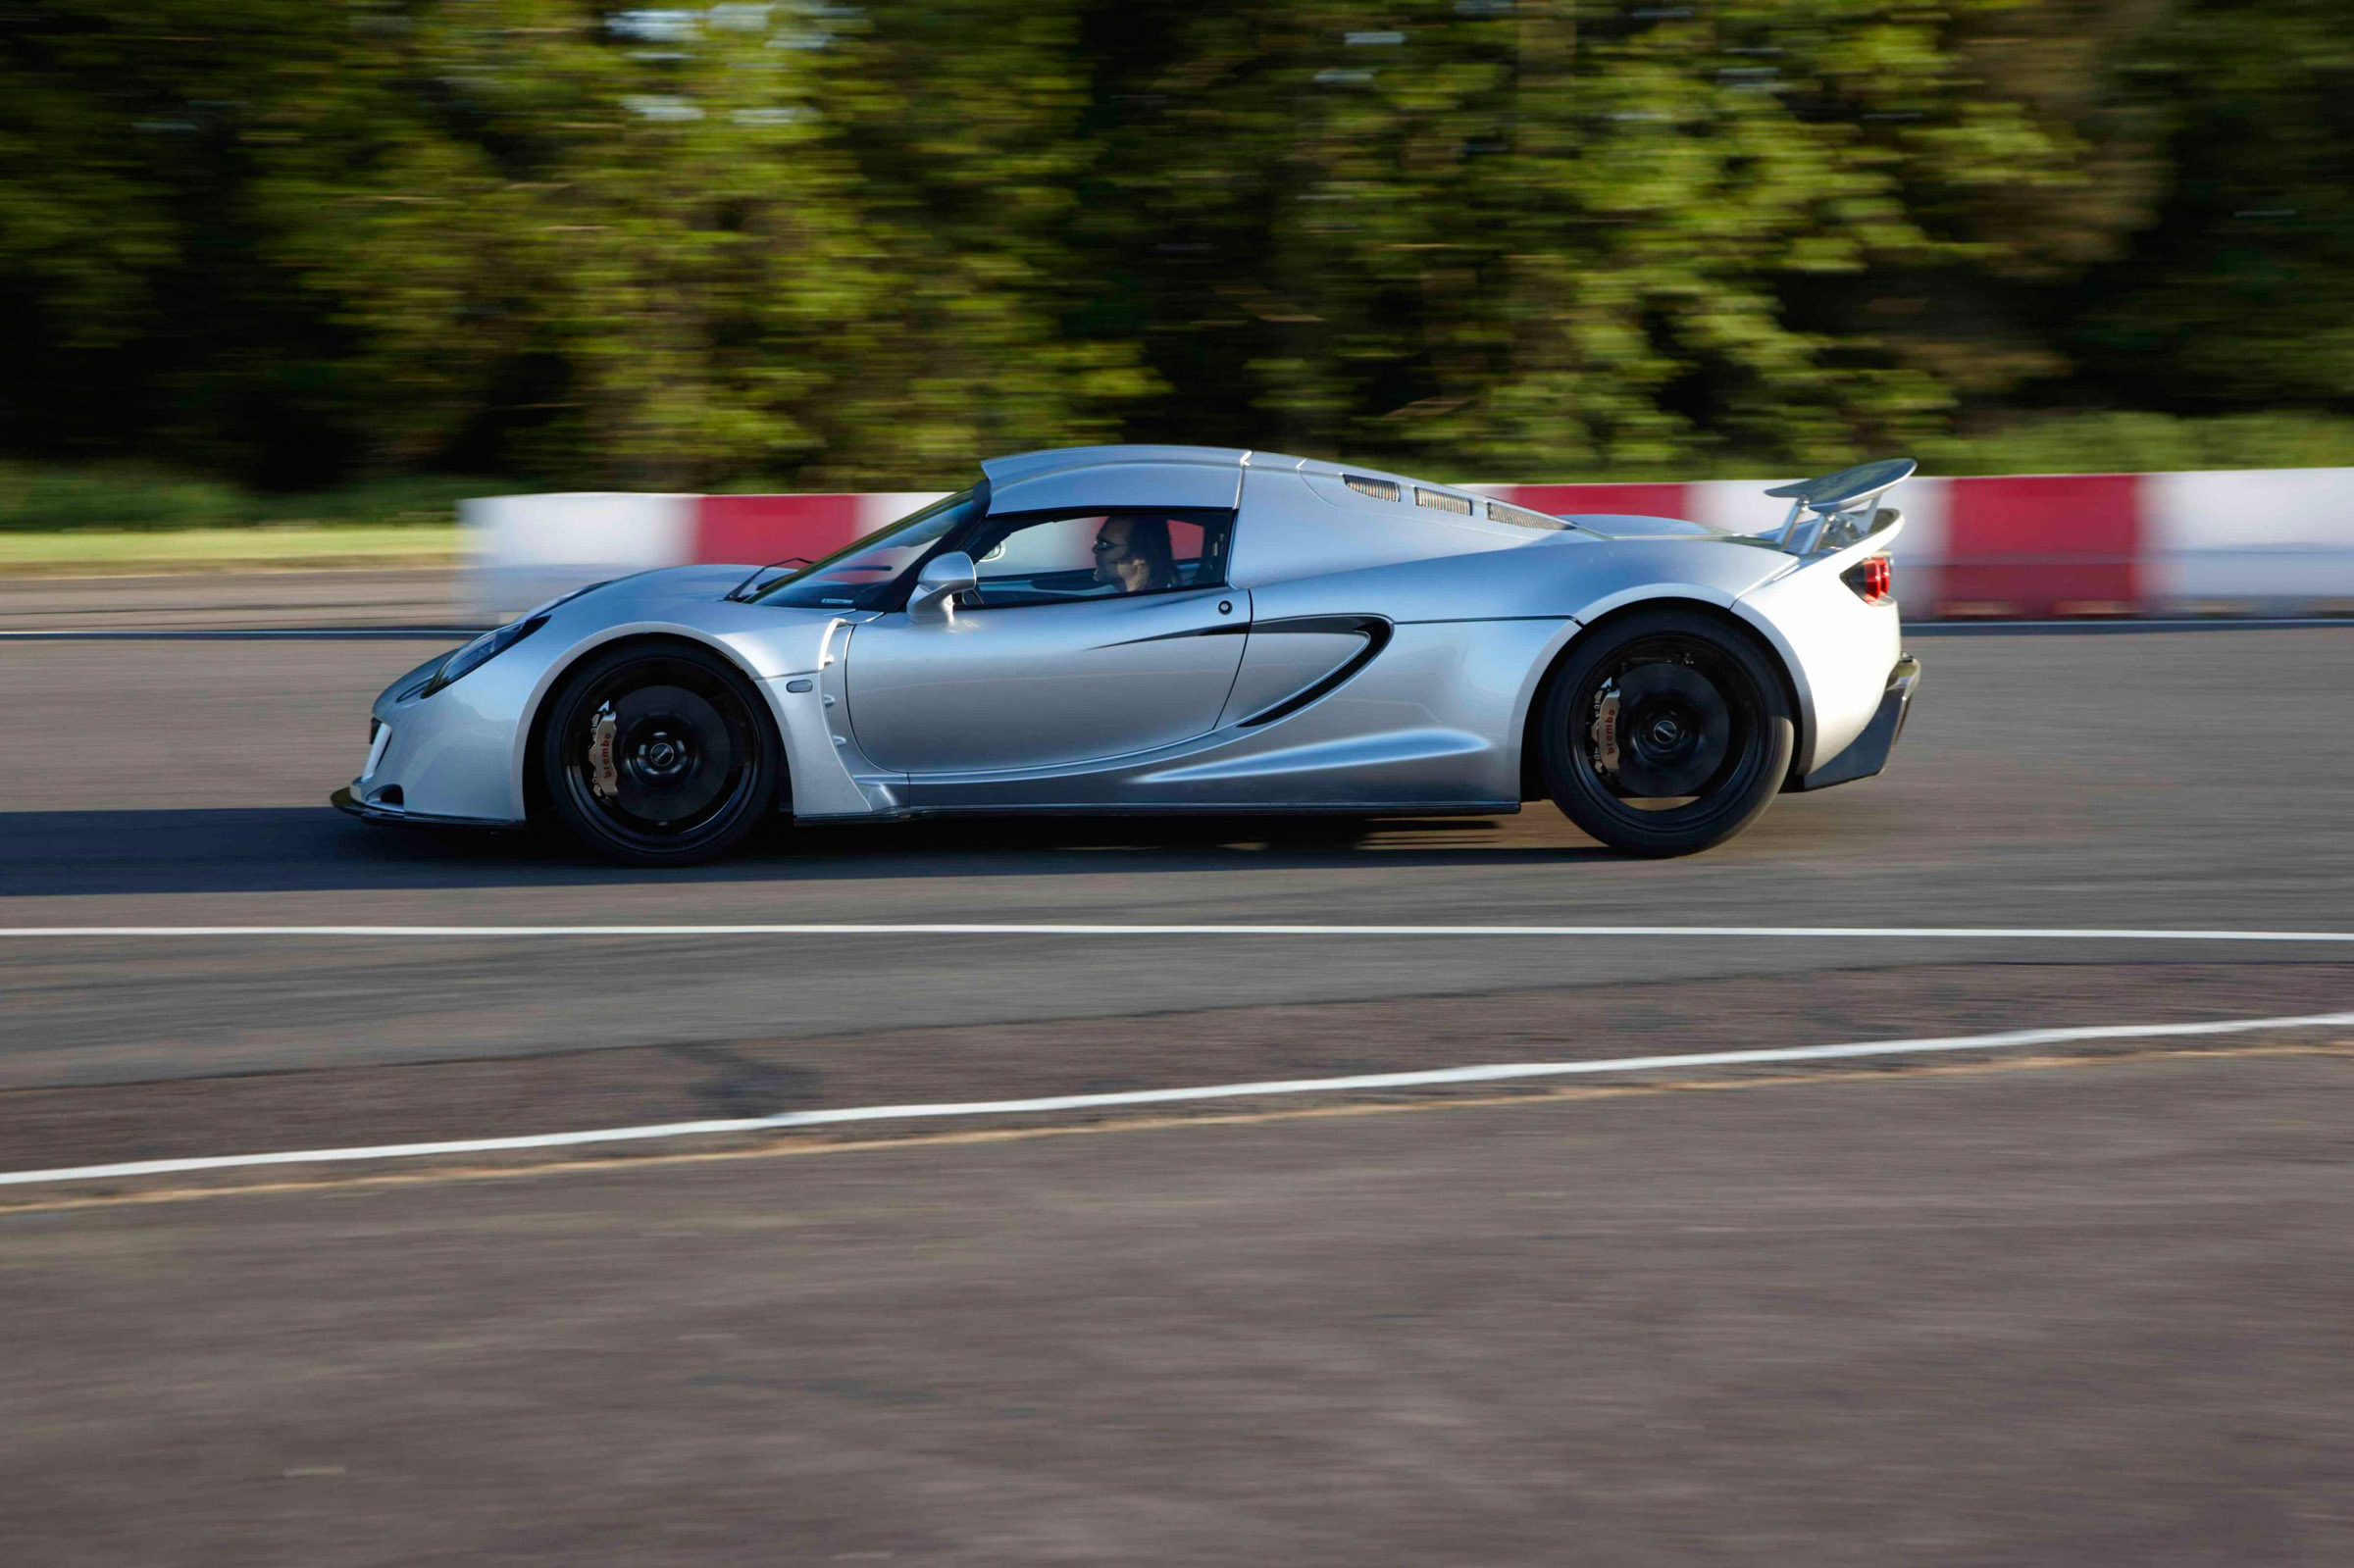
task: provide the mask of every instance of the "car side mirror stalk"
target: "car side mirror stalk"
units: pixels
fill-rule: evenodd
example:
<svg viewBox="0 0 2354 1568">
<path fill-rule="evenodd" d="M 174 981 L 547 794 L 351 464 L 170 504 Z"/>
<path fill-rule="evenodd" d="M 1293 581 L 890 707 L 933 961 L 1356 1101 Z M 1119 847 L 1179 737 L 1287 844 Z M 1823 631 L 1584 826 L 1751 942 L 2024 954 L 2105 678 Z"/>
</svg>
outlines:
<svg viewBox="0 0 2354 1568">
<path fill-rule="evenodd" d="M 956 594 L 973 589 L 977 584 L 977 568 L 971 557 L 964 552 L 947 552 L 925 563 L 918 573 L 915 588 L 907 603 L 907 613 L 912 621 L 935 621 L 947 619 Z"/>
</svg>

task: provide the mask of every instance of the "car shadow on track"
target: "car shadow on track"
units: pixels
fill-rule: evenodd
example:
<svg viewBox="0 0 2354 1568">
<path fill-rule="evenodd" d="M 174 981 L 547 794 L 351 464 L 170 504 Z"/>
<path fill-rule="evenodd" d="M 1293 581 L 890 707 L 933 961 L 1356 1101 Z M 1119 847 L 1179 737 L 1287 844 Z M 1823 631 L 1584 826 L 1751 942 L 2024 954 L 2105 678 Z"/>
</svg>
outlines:
<svg viewBox="0 0 2354 1568">
<path fill-rule="evenodd" d="M 668 871 L 635 871 L 595 862 L 554 835 L 371 827 L 323 808 L 206 808 L 0 813 L 0 897 L 555 885 L 654 881 L 713 884 L 1093 873 L 1125 870 L 1330 865 L 1358 855 L 1377 855 L 1385 865 L 1547 864 L 1612 858 L 1542 806 L 1519 818 L 1389 819 L 1213 816 L 946 820 L 819 829 L 777 827 L 720 864 Z"/>
</svg>

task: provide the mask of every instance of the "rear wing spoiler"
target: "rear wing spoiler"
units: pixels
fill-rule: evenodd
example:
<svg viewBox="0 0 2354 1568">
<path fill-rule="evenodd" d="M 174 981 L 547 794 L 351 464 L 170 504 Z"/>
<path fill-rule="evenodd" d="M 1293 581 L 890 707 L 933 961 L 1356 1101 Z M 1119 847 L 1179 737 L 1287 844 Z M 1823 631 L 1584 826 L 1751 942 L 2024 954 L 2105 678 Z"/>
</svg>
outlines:
<svg viewBox="0 0 2354 1568">
<path fill-rule="evenodd" d="M 1766 492 L 1769 497 L 1791 499 L 1791 509 L 1774 541 L 1778 548 L 1798 557 L 1843 548 L 1896 525 L 1898 513 L 1877 507 L 1882 494 L 1914 473 L 1918 463 L 1907 457 L 1864 464 L 1821 477 L 1770 488 Z"/>
</svg>

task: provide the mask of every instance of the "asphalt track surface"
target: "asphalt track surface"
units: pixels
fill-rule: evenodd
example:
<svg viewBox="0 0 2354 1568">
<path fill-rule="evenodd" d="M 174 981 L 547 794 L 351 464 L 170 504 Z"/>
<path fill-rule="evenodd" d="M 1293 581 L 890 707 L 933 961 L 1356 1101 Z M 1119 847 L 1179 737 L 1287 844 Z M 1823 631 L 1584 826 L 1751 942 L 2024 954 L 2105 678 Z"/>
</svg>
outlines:
<svg viewBox="0 0 2354 1568">
<path fill-rule="evenodd" d="M 1602 1087 L 1218 1106 L 1212 1114 L 1008 1120 L 954 1135 L 697 1142 L 647 1157 L 267 1173 L 267 1180 L 12 1189 L 1 1202 L 0 1537 L 24 1562 L 2327 1562 L 2354 1552 L 2354 1388 L 2347 1329 L 2351 1040 L 2328 1032 L 1989 1058 L 1638 1077 Z M 1781 802 L 1749 835 L 1710 856 L 1661 865 L 1607 857 L 1543 806 L 1515 818 L 1361 825 L 1063 821 L 778 833 L 731 865 L 654 877 L 596 868 L 534 840 L 372 831 L 320 803 L 358 765 L 367 698 L 428 642 L 69 642 L 0 645 L 0 925 L 25 926 L 881 922 L 1617 924 L 2354 928 L 2354 629 L 1926 636 L 1917 716 L 1882 780 Z M 815 1108 L 2354 1007 L 2354 950 L 2106 943 L 983 936 L 0 941 L 0 1168 L 523 1132 Z"/>
<path fill-rule="evenodd" d="M 80 577 L 0 576 L 0 637 L 32 633 L 319 628 L 447 627 L 476 619 L 462 572 L 446 566 L 402 569 L 326 570 L 223 574 L 193 573 Z"/>
</svg>

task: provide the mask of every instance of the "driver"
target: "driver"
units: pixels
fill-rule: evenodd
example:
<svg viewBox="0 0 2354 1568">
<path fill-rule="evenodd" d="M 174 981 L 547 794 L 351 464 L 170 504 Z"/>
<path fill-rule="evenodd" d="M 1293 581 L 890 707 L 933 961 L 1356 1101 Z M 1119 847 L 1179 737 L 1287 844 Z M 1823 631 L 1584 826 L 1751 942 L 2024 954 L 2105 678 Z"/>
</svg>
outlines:
<svg viewBox="0 0 2354 1568">
<path fill-rule="evenodd" d="M 1121 593 L 1139 593 L 1167 590 L 1178 586 L 1171 537 L 1165 521 L 1149 517 L 1111 516 L 1100 525 L 1094 546 L 1094 582 L 1112 585 Z"/>
</svg>

